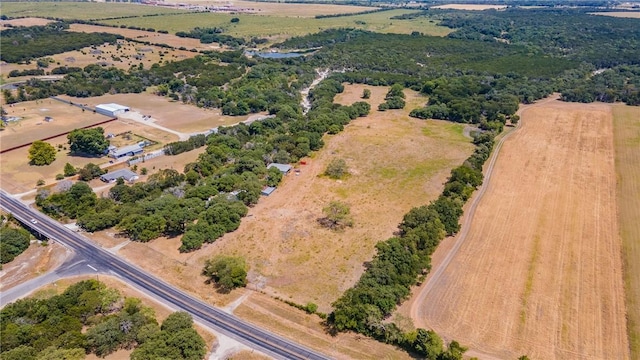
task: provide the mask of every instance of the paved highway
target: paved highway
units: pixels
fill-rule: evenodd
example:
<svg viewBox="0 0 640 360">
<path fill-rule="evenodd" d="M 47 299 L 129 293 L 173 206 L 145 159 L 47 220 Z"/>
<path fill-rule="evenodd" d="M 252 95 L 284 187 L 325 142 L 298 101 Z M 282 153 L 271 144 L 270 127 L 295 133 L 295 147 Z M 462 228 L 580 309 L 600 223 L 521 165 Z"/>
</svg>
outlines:
<svg viewBox="0 0 640 360">
<path fill-rule="evenodd" d="M 268 355 L 278 359 L 328 359 L 328 357 L 288 340 L 258 328 L 197 299 L 153 276 L 143 270 L 95 245 L 79 234 L 70 230 L 46 216 L 26 206 L 5 192 L 0 190 L 0 207 L 9 212 L 16 218 L 47 237 L 61 243 L 76 252 L 76 258 L 83 258 L 94 268 L 100 272 L 111 273 L 142 290 L 153 295 L 174 307 L 188 312 L 198 321 L 205 325 Z"/>
</svg>

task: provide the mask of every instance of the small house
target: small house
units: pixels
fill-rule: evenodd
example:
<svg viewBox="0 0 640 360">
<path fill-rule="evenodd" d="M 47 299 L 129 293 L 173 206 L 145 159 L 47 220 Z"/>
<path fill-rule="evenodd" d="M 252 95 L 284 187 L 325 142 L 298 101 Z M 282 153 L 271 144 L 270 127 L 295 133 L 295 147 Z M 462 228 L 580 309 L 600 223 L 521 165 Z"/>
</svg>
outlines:
<svg viewBox="0 0 640 360">
<path fill-rule="evenodd" d="M 111 183 L 116 181 L 120 178 L 124 179 L 125 181 L 132 182 L 138 179 L 140 177 L 136 173 L 128 169 L 119 169 L 119 170 L 101 175 L 100 178 L 103 182 Z"/>
</svg>

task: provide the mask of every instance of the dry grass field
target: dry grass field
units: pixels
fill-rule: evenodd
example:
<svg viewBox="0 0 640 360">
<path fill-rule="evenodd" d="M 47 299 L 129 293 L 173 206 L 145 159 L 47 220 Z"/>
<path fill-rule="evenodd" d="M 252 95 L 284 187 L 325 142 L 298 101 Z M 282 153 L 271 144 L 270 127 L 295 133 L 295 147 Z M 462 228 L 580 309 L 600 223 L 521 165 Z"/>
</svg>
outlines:
<svg viewBox="0 0 640 360">
<path fill-rule="evenodd" d="M 267 293 L 289 299 L 299 303 L 316 302 L 322 311 L 329 311 L 331 303 L 345 290 L 353 285 L 363 271 L 363 263 L 373 256 L 375 243 L 390 237 L 406 212 L 414 206 L 427 203 L 438 196 L 451 168 L 461 163 L 474 148 L 462 134 L 462 127 L 444 122 L 427 122 L 409 118 L 408 111 L 427 100 L 413 92 L 408 92 L 407 110 L 380 112 L 374 111 L 368 117 L 355 120 L 341 134 L 327 138 L 327 147 L 299 167 L 299 175 L 289 174 L 278 189 L 249 211 L 251 216 L 244 219 L 240 229 L 223 237 L 204 251 L 205 255 L 197 254 L 199 264 L 212 252 L 241 254 L 247 258 L 252 267 L 251 282 L 263 285 Z M 331 200 L 340 200 L 349 204 L 355 221 L 354 227 L 338 234 L 320 227 L 315 220 L 322 216 L 322 209 Z M 346 160 L 352 175 L 338 182 L 321 176 L 329 161 L 338 157 Z M 359 100 L 363 85 L 347 85 L 345 93 L 337 97 L 336 101 L 349 104 Z M 370 101 L 375 109 L 388 89 L 371 87 L 372 94 Z"/>
<path fill-rule="evenodd" d="M 16 18 L 18 19 L 4 20 L 0 20 L 0 27 L 5 28 L 9 25 L 14 27 L 19 26 L 40 26 L 45 25 L 52 22 L 52 20 L 45 19 L 41 18 Z"/>
<path fill-rule="evenodd" d="M 118 103 L 130 107 L 132 111 L 147 115 L 151 115 L 155 123 L 161 126 L 180 132 L 189 133 L 205 131 L 215 127 L 232 125 L 246 120 L 253 115 L 241 116 L 226 116 L 222 115 L 219 109 L 205 109 L 192 105 L 188 105 L 178 101 L 170 101 L 168 98 L 159 96 L 148 92 L 139 94 L 109 94 L 97 97 L 87 98 L 77 98 L 66 96 L 59 97 L 75 102 L 86 104 L 93 106 L 104 103 Z"/>
<path fill-rule="evenodd" d="M 505 141 L 486 192 L 479 204 L 467 238 L 440 277 L 434 279 L 434 286 L 418 309 L 415 325 L 432 328 L 446 339 L 455 339 L 471 349 L 469 355 L 490 358 L 515 358 L 526 353 L 531 359 L 628 359 L 621 253 L 616 215 L 616 179 L 614 159 L 612 106 L 604 104 L 580 104 L 544 101 L 522 111 L 522 127 Z M 441 259 L 443 249 L 438 248 L 435 258 Z"/>
<path fill-rule="evenodd" d="M 152 44 L 165 44 L 176 48 L 183 47 L 188 49 L 207 50 L 221 50 L 220 46 L 216 43 L 210 44 L 203 44 L 197 39 L 179 37 L 172 34 L 167 34 L 122 28 L 117 28 L 106 26 L 102 26 L 82 24 L 71 24 L 69 29 L 70 31 L 90 33 L 97 32 L 102 32 L 121 35 L 134 40 L 148 42 Z M 177 52 L 179 58 L 182 55 L 187 55 L 183 52 Z M 188 51 L 190 57 L 196 55 Z M 145 47 L 144 45 L 136 44 L 137 47 Z M 167 50 L 153 47 L 154 49 L 163 50 Z M 171 56 L 172 52 L 171 50 L 169 56 Z"/>
<path fill-rule="evenodd" d="M 3 149 L 85 126 L 95 124 L 108 119 L 108 117 L 86 111 L 82 112 L 79 108 L 49 99 L 37 101 L 24 102 L 8 109 L 10 116 L 24 116 L 24 119 L 16 123 L 12 123 L 0 133 L 0 142 Z M 28 164 L 28 146 L 0 154 L 0 186 L 5 190 L 11 193 L 20 193 L 29 191 L 34 189 L 37 181 L 41 178 L 47 184 L 55 183 L 55 175 L 63 173 L 64 165 L 68 162 L 77 167 L 81 167 L 91 162 L 98 164 L 106 164 L 110 159 L 106 157 L 98 158 L 88 158 L 68 155 L 68 139 L 64 135 L 46 141 L 58 149 L 56 160 L 49 166 L 32 166 Z M 157 142 L 150 150 L 156 149 L 169 142 L 178 140 L 178 136 L 125 118 L 100 125 L 106 134 L 110 133 L 117 134 L 130 131 L 135 135 Z M 160 166 L 164 162 L 171 164 L 176 159 L 158 160 Z M 66 97 L 75 102 L 91 101 L 89 99 L 81 99 Z M 54 120 L 50 122 L 43 122 L 44 116 L 51 116 Z"/>
<path fill-rule="evenodd" d="M 610 16 L 614 17 L 629 18 L 633 18 L 640 19 L 640 11 L 623 11 L 619 12 L 603 12 L 591 13 L 594 15 Z"/>
<path fill-rule="evenodd" d="M 632 359 L 640 359 L 640 221 L 640 205 L 640 144 L 640 107 L 617 105 L 613 107 L 614 123 L 614 140 L 616 156 L 615 160 L 617 179 L 617 192 L 619 231 L 622 243 L 624 266 L 625 290 L 627 310 L 627 325 Z"/>
<path fill-rule="evenodd" d="M 45 71 L 49 71 L 54 68 L 61 66 L 75 67 L 79 67 L 83 68 L 91 64 L 95 64 L 127 70 L 132 66 L 137 66 L 142 63 L 146 69 L 161 61 L 177 61 L 196 56 L 198 54 L 190 51 L 182 50 L 173 50 L 151 45 L 143 45 L 136 42 L 124 41 L 119 41 L 119 45 L 99 45 L 94 48 L 88 47 L 82 49 L 44 57 L 53 61 Z M 15 64 L 4 63 L 0 64 L 0 70 L 5 81 L 10 82 L 25 80 L 33 76 L 22 77 L 7 78 L 8 73 L 14 70 L 22 71 L 28 69 L 36 69 L 37 65 L 35 61 L 30 64 Z M 96 26 L 93 28 L 102 28 L 116 30 L 125 30 L 106 27 L 100 27 Z M 190 39 L 190 44 L 198 40 Z M 145 38 L 144 41 L 152 41 Z M 114 33 L 120 33 L 116 31 L 111 31 Z"/>
<path fill-rule="evenodd" d="M 503 5 L 481 4 L 447 4 L 443 5 L 434 6 L 431 8 L 438 9 L 443 9 L 466 10 L 472 10 L 479 11 L 491 9 L 502 9 L 507 8 L 507 5 Z"/>
<path fill-rule="evenodd" d="M 9 117 L 17 117 L 22 118 L 18 121 L 9 123 L 0 133 L 0 149 L 4 150 L 9 148 L 45 138 L 54 135 L 63 133 L 78 128 L 95 124 L 109 119 L 109 117 L 88 111 L 83 112 L 80 108 L 73 106 L 51 99 L 43 99 L 43 100 L 23 102 L 18 103 L 11 107 L 7 106 L 2 106 L 7 112 Z M 50 122 L 44 121 L 44 117 L 50 117 L 54 120 Z"/>
</svg>

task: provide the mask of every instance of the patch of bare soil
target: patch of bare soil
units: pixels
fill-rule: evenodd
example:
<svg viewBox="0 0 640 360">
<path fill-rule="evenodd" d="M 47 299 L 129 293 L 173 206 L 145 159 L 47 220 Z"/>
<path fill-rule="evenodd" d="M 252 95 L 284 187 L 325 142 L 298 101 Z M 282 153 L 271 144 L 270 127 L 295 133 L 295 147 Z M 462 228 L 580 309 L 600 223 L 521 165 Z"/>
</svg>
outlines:
<svg viewBox="0 0 640 360">
<path fill-rule="evenodd" d="M 287 337 L 292 338 L 304 345 L 321 351 L 332 358 L 339 359 L 411 359 L 407 353 L 394 347 L 354 333 L 341 333 L 335 336 L 328 335 L 316 315 L 309 315 L 282 302 L 271 298 L 263 294 L 255 293 L 248 298 L 235 310 L 235 314 L 261 327 Z"/>
<path fill-rule="evenodd" d="M 0 20 L 0 27 L 4 28 L 8 25 L 15 26 L 23 26 L 27 27 L 32 26 L 43 26 L 54 21 L 42 18 L 18 18 L 16 19 L 4 20 Z"/>
<path fill-rule="evenodd" d="M 71 252 L 64 247 L 56 243 L 52 243 L 47 246 L 43 246 L 34 241 L 27 250 L 18 256 L 12 261 L 3 265 L 0 274 L 0 290 L 5 290 L 36 277 L 56 268 L 63 263 L 66 258 L 71 256 Z"/>
<path fill-rule="evenodd" d="M 468 237 L 460 248 L 419 307 L 414 321 L 416 325 L 432 328 L 446 339 L 455 339 L 471 349 L 470 355 L 491 358 L 515 358 L 523 354 L 535 359 L 629 359 L 629 353 L 625 325 L 625 310 L 620 245 L 616 215 L 616 180 L 614 162 L 612 112 L 609 104 L 577 104 L 547 101 L 523 111 L 521 128 L 505 141 L 496 163 L 493 175 L 475 214 Z M 433 259 L 441 258 L 447 246 L 438 249 Z"/>
</svg>

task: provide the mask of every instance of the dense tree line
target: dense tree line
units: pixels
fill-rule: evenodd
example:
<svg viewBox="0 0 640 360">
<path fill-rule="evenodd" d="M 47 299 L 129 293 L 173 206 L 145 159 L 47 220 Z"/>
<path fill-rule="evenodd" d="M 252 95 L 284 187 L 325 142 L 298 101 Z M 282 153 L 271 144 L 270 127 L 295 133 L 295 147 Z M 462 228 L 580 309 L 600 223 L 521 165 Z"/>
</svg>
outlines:
<svg viewBox="0 0 640 360">
<path fill-rule="evenodd" d="M 26 69 L 21 71 L 19 70 L 13 70 L 9 72 L 8 77 L 32 76 L 40 76 L 45 74 L 45 71 L 42 69 Z"/>
<path fill-rule="evenodd" d="M 420 92 L 430 98 L 426 107 L 412 110 L 409 116 L 425 119 L 439 119 L 465 123 L 479 123 L 483 129 L 494 129 L 501 130 L 507 119 L 514 115 L 520 102 L 528 103 L 545 95 L 548 89 L 537 92 L 523 93 L 527 90 L 522 88 L 516 89 L 512 78 L 502 76 L 491 77 L 487 76 L 483 77 L 466 75 L 450 79 L 441 78 L 424 82 Z"/>
<path fill-rule="evenodd" d="M 79 49 L 93 45 L 99 45 L 105 43 L 115 43 L 121 36 L 104 33 L 90 33 L 68 32 L 69 25 L 65 23 L 53 23 L 43 26 L 17 27 L 0 31 L 0 46 L 3 50 L 0 54 L 0 60 L 10 63 L 16 63 L 31 60 L 39 57 L 56 54 Z"/>
<path fill-rule="evenodd" d="M 93 353 L 100 357 L 104 357 L 120 349 L 135 349 L 130 357 L 137 360 L 166 358 L 175 359 L 202 360 L 206 352 L 206 344 L 200 335 L 194 330 L 192 318 L 188 314 L 181 312 L 170 314 L 159 326 L 152 308 L 142 305 L 140 300 L 135 298 L 122 298 L 118 291 L 110 288 L 95 280 L 85 280 L 70 286 L 62 294 L 43 299 L 26 298 L 7 305 L 0 311 L 1 349 L 0 357 L 9 360 L 61 359 L 73 360 L 84 359 L 87 353 Z"/>
<path fill-rule="evenodd" d="M 17 256 L 23 252 L 29 247 L 31 235 L 28 231 L 22 228 L 17 228 L 11 227 L 7 224 L 3 224 L 0 228 L 0 264 L 5 264 L 12 261 Z"/>
<path fill-rule="evenodd" d="M 510 8 L 503 11 L 460 12 L 448 11 L 435 16 L 442 19 L 440 24 L 455 29 L 453 33 L 449 34 L 449 38 L 468 39 L 496 42 L 496 39 L 514 44 L 525 45 L 533 52 L 539 52 L 560 57 L 567 57 L 591 63 L 598 68 L 603 68 L 626 64 L 640 64 L 639 48 L 640 44 L 640 32 L 636 19 L 591 15 L 589 13 L 600 9 L 590 8 L 573 9 L 563 8 L 528 9 Z"/>
<path fill-rule="evenodd" d="M 582 102 L 588 103 L 593 101 L 612 102 L 624 102 L 629 105 L 640 105 L 640 66 L 620 66 L 605 70 L 589 77 L 576 79 L 570 88 L 562 92 L 561 99 L 565 101 Z"/>
</svg>

